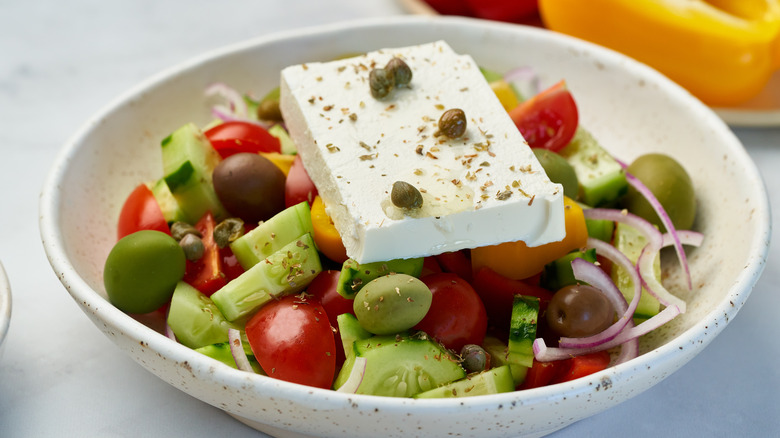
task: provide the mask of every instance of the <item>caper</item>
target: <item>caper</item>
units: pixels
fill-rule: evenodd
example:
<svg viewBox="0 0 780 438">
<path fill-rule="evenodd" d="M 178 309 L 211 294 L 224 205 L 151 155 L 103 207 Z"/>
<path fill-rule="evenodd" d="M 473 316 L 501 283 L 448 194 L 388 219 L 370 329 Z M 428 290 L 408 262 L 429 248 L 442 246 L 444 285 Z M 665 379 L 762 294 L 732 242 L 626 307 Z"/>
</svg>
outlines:
<svg viewBox="0 0 780 438">
<path fill-rule="evenodd" d="M 205 249 L 204 245 L 200 237 L 190 233 L 185 235 L 179 242 L 179 245 L 183 248 L 186 259 L 193 262 L 199 260 L 203 256 Z"/>
<path fill-rule="evenodd" d="M 419 190 L 412 185 L 404 181 L 396 181 L 393 185 L 391 193 L 391 200 L 394 205 L 400 208 L 409 209 L 413 209 L 420 208 L 423 203 L 423 199 Z"/>
<path fill-rule="evenodd" d="M 381 68 L 374 68 L 369 74 L 369 84 L 372 96 L 377 99 L 381 99 L 387 96 L 393 89 L 395 85 L 394 77 L 388 70 Z"/>
<path fill-rule="evenodd" d="M 224 248 L 244 234 L 244 221 L 239 218 L 228 218 L 218 224 L 214 230 L 213 235 L 215 242 L 219 248 Z"/>
<path fill-rule="evenodd" d="M 438 124 L 439 132 L 444 135 L 450 138 L 457 138 L 461 136 L 465 133 L 467 123 L 465 114 L 462 109 L 454 108 L 455 109 L 450 109 L 444 112 L 440 118 Z"/>
<path fill-rule="evenodd" d="M 178 221 L 171 224 L 171 234 L 174 239 L 179 243 L 187 234 L 192 234 L 198 237 L 202 237 L 202 234 L 193 226 L 187 223 Z"/>
<path fill-rule="evenodd" d="M 481 346 L 474 344 L 467 344 L 462 347 L 460 354 L 462 359 L 462 366 L 470 373 L 483 371 L 489 367 L 489 355 Z"/>
<path fill-rule="evenodd" d="M 387 64 L 385 68 L 393 77 L 396 86 L 404 86 L 410 84 L 412 77 L 412 72 L 407 63 L 400 58 L 394 56 Z"/>
<path fill-rule="evenodd" d="M 278 99 L 267 99 L 260 102 L 257 109 L 257 114 L 258 118 L 262 120 L 273 121 L 283 121 Z"/>
<path fill-rule="evenodd" d="M 423 319 L 430 308 L 433 295 L 427 285 L 415 277 L 404 274 L 390 274 L 375 279 L 367 283 L 356 295 L 353 302 L 353 310 L 358 321 L 365 330 L 375 334 L 382 335 L 400 333 L 413 327 Z"/>
</svg>

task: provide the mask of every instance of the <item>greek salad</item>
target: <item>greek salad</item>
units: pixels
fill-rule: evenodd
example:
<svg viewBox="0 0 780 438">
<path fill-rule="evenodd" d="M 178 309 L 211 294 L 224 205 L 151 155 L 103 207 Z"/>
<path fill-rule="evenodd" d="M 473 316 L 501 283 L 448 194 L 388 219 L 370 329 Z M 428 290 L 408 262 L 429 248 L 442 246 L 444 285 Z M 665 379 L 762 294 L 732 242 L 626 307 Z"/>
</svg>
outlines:
<svg viewBox="0 0 780 438">
<path fill-rule="evenodd" d="M 474 396 L 528 389 L 577 379 L 638 356 L 638 338 L 685 312 L 686 303 L 667 290 L 661 282 L 660 251 L 673 247 L 690 288 L 692 284 L 684 246 L 700 246 L 704 236 L 692 230 L 696 209 L 694 186 L 681 164 L 663 154 L 646 154 L 627 164 L 611 154 L 580 124 L 575 98 L 562 81 L 544 90 L 535 90 L 532 69 L 520 68 L 502 75 L 482 68 L 482 74 L 552 182 L 560 184 L 564 195 L 565 237 L 559 241 L 531 247 L 516 241 L 413 258 L 364 263 L 349 258 L 341 237 L 286 128 L 278 87 L 259 98 L 216 83 L 205 90 L 216 120 L 206 127 L 188 123 L 160 142 L 164 174 L 156 181 L 139 182 L 125 200 L 118 219 L 117 240 L 105 263 L 104 282 L 110 303 L 128 314 L 158 313 L 166 318 L 166 334 L 175 341 L 237 369 L 295 383 L 351 393 L 417 398 Z M 415 86 L 415 71 L 395 57 L 390 63 L 367 70 L 366 99 L 383 99 L 396 88 Z M 425 201 L 418 187 L 399 180 L 389 189 L 393 205 L 411 219 Z M 449 111 L 438 120 L 440 136 L 457 138 L 467 118 Z"/>
</svg>

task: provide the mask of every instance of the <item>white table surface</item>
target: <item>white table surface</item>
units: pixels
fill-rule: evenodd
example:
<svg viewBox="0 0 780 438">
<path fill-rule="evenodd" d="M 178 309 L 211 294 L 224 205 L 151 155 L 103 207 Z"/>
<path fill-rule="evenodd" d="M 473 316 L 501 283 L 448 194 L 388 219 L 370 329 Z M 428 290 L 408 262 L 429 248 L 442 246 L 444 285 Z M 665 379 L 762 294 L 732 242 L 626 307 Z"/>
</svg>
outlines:
<svg viewBox="0 0 780 438">
<path fill-rule="evenodd" d="M 0 0 L 0 255 L 13 289 L 13 313 L 6 348 L 0 360 L 0 437 L 261 436 L 218 410 L 162 382 L 125 355 L 94 327 L 61 286 L 47 262 L 38 234 L 38 196 L 44 179 L 61 145 L 86 119 L 123 92 L 158 71 L 211 49 L 259 35 L 300 27 L 365 17 L 404 14 L 396 0 L 256 0 L 202 1 Z M 738 317 L 697 358 L 654 388 L 612 409 L 559 431 L 554 437 L 611 436 L 780 436 L 780 355 L 778 246 L 775 238 L 765 272 Z M 774 205 L 780 200 L 780 128 L 735 130 L 763 174 Z"/>
</svg>

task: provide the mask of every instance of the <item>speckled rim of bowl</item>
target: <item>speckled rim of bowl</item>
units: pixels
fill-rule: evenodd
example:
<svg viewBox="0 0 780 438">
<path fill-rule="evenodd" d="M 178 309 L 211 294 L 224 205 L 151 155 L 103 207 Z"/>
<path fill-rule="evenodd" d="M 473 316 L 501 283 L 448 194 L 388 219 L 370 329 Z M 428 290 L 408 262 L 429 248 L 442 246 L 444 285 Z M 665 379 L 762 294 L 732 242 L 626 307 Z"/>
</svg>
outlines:
<svg viewBox="0 0 780 438">
<path fill-rule="evenodd" d="M 324 405 L 339 409 L 353 404 L 353 400 L 361 401 L 361 409 L 381 409 L 387 413 L 398 414 L 425 407 L 433 415 L 459 409 L 463 412 L 483 412 L 497 405 L 546 403 L 564 401 L 567 395 L 585 394 L 612 376 L 652 366 L 673 372 L 679 367 L 674 364 L 684 346 L 709 343 L 738 312 L 764 268 L 770 235 L 769 207 L 765 189 L 761 183 L 761 199 L 757 201 L 760 227 L 752 231 L 751 257 L 745 261 L 745 267 L 734 280 L 725 299 L 695 325 L 664 345 L 631 361 L 567 384 L 565 388 L 553 386 L 491 396 L 465 399 L 416 400 L 350 395 L 296 385 L 258 375 L 246 375 L 225 367 L 192 370 L 196 377 L 214 380 L 219 386 L 239 387 L 249 382 L 257 387 L 258 392 L 273 393 L 280 400 L 289 398 L 319 408 Z M 43 189 L 40 202 L 40 226 L 42 240 L 49 260 L 59 279 L 73 297 L 83 307 L 90 307 L 91 318 L 99 318 L 106 330 L 110 329 L 175 361 L 192 364 L 205 360 L 199 354 L 162 336 L 153 336 L 154 332 L 107 303 L 105 299 L 89 287 L 68 259 L 64 238 L 58 233 L 61 182 L 67 171 L 68 163 L 92 128 L 132 96 L 176 73 L 194 68 L 211 58 L 280 39 L 335 33 L 346 27 L 354 29 L 391 25 L 444 23 L 468 26 L 487 26 L 479 20 L 454 17 L 439 18 L 425 17 L 391 17 L 307 28 L 266 36 L 210 52 L 153 77 L 121 96 L 87 122 L 68 142 L 57 158 Z M 630 63 L 631 68 L 662 83 L 666 90 L 678 94 L 677 98 L 688 100 L 696 115 L 717 128 L 726 136 L 734 136 L 717 116 L 683 90 L 649 68 L 637 63 Z M 561 35 L 551 35 L 550 38 L 566 39 L 567 43 L 610 59 L 623 56 L 591 44 Z M 728 141 L 741 166 L 754 171 L 752 177 L 761 179 L 756 169 L 736 137 Z M 489 23 L 495 27 L 513 26 L 500 23 Z M 530 28 L 527 32 L 545 32 Z M 690 354 L 686 361 L 696 355 Z"/>
<path fill-rule="evenodd" d="M 10 324 L 12 305 L 12 300 L 10 282 L 2 263 L 0 261 L 0 353 L 2 353 L 2 346 L 7 335 Z"/>
</svg>

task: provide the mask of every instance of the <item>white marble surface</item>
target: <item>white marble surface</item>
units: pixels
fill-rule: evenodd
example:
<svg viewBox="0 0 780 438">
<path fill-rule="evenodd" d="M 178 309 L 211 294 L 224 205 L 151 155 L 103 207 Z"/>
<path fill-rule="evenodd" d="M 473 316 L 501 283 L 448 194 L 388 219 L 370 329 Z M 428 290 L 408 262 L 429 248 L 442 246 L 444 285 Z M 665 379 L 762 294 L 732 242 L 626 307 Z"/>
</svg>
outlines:
<svg viewBox="0 0 780 438">
<path fill-rule="evenodd" d="M 99 332 L 73 302 L 50 269 L 38 237 L 38 192 L 60 146 L 82 122 L 125 90 L 158 71 L 213 48 L 263 34 L 299 27 L 359 18 L 405 13 L 395 0 L 177 1 L 40 0 L 20 2 L 0 1 L 0 232 L 0 257 L 10 277 L 14 299 L 11 326 L 4 354 L 0 359 L 0 437 L 171 436 L 259 436 L 253 431 L 222 412 L 165 384 L 133 362 Z M 560 431 L 554 437 L 611 436 L 780 436 L 780 376 L 780 341 L 777 318 L 780 301 L 776 286 L 780 281 L 777 265 L 780 249 L 774 241 L 765 273 L 741 313 L 701 355 L 656 387 L 619 406 Z M 780 129 L 736 130 L 765 178 L 773 205 L 780 201 Z"/>
</svg>

